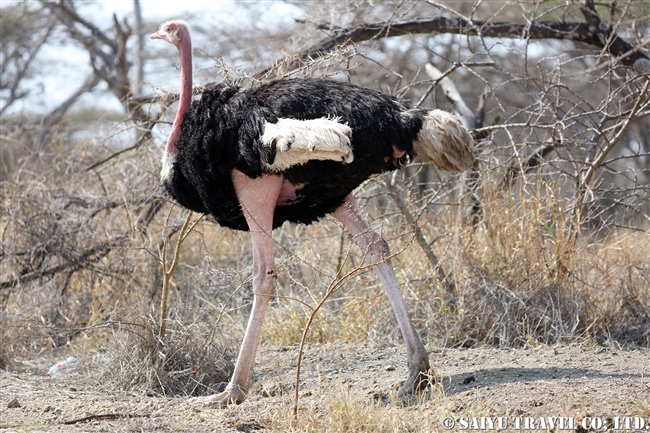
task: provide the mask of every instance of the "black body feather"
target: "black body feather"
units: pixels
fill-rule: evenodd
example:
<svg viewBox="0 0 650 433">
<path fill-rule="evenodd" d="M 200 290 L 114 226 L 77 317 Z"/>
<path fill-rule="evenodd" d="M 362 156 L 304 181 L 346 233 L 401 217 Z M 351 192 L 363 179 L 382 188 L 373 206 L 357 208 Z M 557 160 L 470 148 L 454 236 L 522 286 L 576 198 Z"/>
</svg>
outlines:
<svg viewBox="0 0 650 433">
<path fill-rule="evenodd" d="M 313 161 L 287 169 L 280 174 L 294 185 L 304 184 L 297 192 L 296 201 L 275 207 L 273 228 L 287 221 L 310 224 L 338 208 L 349 193 L 371 176 L 398 168 L 401 161 L 393 157 L 393 147 L 406 152 L 405 157 L 413 157 L 413 141 L 422 127 L 425 110 L 411 110 L 407 116 L 401 116 L 407 109 L 392 97 L 369 89 L 334 81 L 321 79 L 283 79 L 243 91 L 235 87 L 210 89 L 191 105 L 183 120 L 174 164 L 165 186 L 171 197 L 185 208 L 213 215 L 220 225 L 239 230 L 249 230 L 235 193 L 231 178 L 232 169 L 237 169 L 253 179 L 263 175 L 262 160 L 272 164 L 276 150 L 262 147 L 261 140 L 266 122 L 275 123 L 278 118 L 311 119 L 326 117 L 338 117 L 352 129 L 353 162 L 349 164 L 332 161 Z"/>
</svg>

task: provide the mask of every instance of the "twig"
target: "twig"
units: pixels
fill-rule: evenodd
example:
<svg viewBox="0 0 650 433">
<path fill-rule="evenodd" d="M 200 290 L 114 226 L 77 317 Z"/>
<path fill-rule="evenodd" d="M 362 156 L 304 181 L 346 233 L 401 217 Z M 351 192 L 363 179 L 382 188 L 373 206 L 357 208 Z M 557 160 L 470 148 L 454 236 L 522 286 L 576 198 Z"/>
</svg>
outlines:
<svg viewBox="0 0 650 433">
<path fill-rule="evenodd" d="M 311 312 L 304 327 L 299 348 L 296 369 L 295 394 L 293 412 L 293 417 L 295 421 L 297 419 L 299 395 L 299 390 L 301 367 L 304 350 L 307 334 L 312 323 L 320 309 L 331 295 L 340 288 L 341 285 L 362 270 L 375 265 L 374 263 L 372 264 L 360 265 L 340 278 L 333 281 L 328 287 L 326 292 Z M 342 268 L 341 266 L 337 275 L 340 275 Z"/>
<path fill-rule="evenodd" d="M 111 240 L 111 244 L 100 244 L 90 248 L 77 256 L 74 260 L 39 271 L 26 272 L 10 280 L 0 282 L 0 292 L 4 289 L 12 288 L 19 284 L 23 284 L 29 281 L 48 276 L 53 275 L 71 268 L 75 270 L 84 264 L 93 263 L 98 261 L 115 248 L 126 242 L 130 238 L 126 235 Z M 8 296 L 7 293 L 2 296 Z"/>
<path fill-rule="evenodd" d="M 318 312 L 330 296 L 340 288 L 343 284 L 363 270 L 371 268 L 376 265 L 383 262 L 388 262 L 392 258 L 400 254 L 408 248 L 411 242 L 408 242 L 402 249 L 395 253 L 383 258 L 380 262 L 374 263 L 365 263 L 361 264 L 349 272 L 343 275 L 343 272 L 345 260 L 343 260 L 333 280 L 328 287 L 325 294 L 313 308 L 308 318 L 304 328 L 299 347 L 296 369 L 295 394 L 293 412 L 293 418 L 297 421 L 300 377 L 302 360 L 306 338 L 309 329 Z M 346 256 L 350 255 L 350 250 L 354 242 L 351 242 L 347 251 Z"/>
<path fill-rule="evenodd" d="M 161 261 L 163 268 L 163 283 L 160 308 L 159 338 L 163 341 L 166 331 L 166 322 L 167 318 L 169 285 L 179 262 L 180 248 L 185 239 L 203 217 L 203 213 L 190 225 L 193 212 L 189 211 L 181 229 L 174 249 L 173 258 L 169 268 L 167 268 L 167 248 L 168 244 L 166 236 L 164 241 Z M 169 219 L 173 206 L 172 206 L 168 215 L 166 227 L 168 226 Z"/>
<path fill-rule="evenodd" d="M 159 122 L 163 115 L 165 110 L 161 110 L 157 117 L 153 118 L 145 118 L 143 122 L 143 132 L 139 139 L 131 146 L 124 148 L 93 164 L 88 167 L 85 171 L 90 171 L 127 152 L 138 149 L 143 144 L 152 138 L 152 130 Z"/>
<path fill-rule="evenodd" d="M 444 74 L 432 65 L 428 63 L 425 67 L 427 74 L 440 85 L 446 97 L 453 105 L 454 111 L 460 119 L 462 123 L 468 130 L 472 130 L 473 139 L 477 142 L 486 137 L 487 133 L 475 131 L 483 125 L 484 114 L 480 117 L 476 115 L 467 105 L 457 88 L 454 82 L 447 76 L 449 71 Z M 464 176 L 464 184 L 469 194 L 470 200 L 470 213 L 468 219 L 472 226 L 476 226 L 480 219 L 481 207 L 481 201 L 476 191 L 478 186 L 480 170 L 479 160 L 475 159 L 473 165 Z M 484 104 L 483 100 L 480 105 Z"/>
<path fill-rule="evenodd" d="M 592 44 L 602 47 L 603 51 L 607 51 L 613 56 L 618 58 L 622 64 L 632 66 L 638 61 L 650 62 L 647 56 L 638 50 L 618 35 L 614 30 L 603 23 L 600 18 L 595 8 L 594 0 L 583 0 L 581 7 L 581 11 L 587 22 L 592 36 L 597 42 Z"/>
<path fill-rule="evenodd" d="M 440 283 L 444 285 L 447 277 L 436 255 L 431 248 L 420 228 L 415 217 L 410 211 L 406 202 L 404 201 L 395 187 L 394 183 L 386 179 L 384 181 L 384 185 L 393 200 L 397 205 L 413 232 L 416 240 L 425 254 L 431 265 L 437 272 Z M 453 286 L 453 281 L 450 285 Z"/>
<path fill-rule="evenodd" d="M 471 129 L 479 128 L 481 126 L 478 118 L 467 105 L 457 89 L 456 85 L 453 82 L 447 75 L 457 68 L 456 64 L 443 74 L 442 72 L 430 64 L 426 64 L 425 67 L 427 74 L 440 85 L 446 97 L 452 104 L 456 113 L 466 128 Z"/>
<path fill-rule="evenodd" d="M 131 414 L 117 413 L 115 414 L 95 414 L 72 420 L 64 421 L 60 424 L 66 425 L 70 425 L 92 421 L 101 420 L 113 419 L 117 419 L 126 418 L 124 419 L 135 418 L 150 417 L 152 414 Z"/>
<path fill-rule="evenodd" d="M 537 167 L 543 162 L 546 156 L 553 152 L 556 148 L 556 144 L 549 144 L 541 147 L 534 151 L 522 165 L 514 165 L 510 166 L 502 182 L 501 183 L 502 189 L 510 189 L 517 179 L 523 174 L 528 172 L 528 171 Z"/>
</svg>

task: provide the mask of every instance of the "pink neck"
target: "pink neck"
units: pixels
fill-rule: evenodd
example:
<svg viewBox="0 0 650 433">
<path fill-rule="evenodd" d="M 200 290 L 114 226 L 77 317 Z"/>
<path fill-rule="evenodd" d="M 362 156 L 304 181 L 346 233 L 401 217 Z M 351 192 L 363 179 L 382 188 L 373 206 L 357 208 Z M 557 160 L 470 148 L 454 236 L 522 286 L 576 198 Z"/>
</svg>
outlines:
<svg viewBox="0 0 650 433">
<path fill-rule="evenodd" d="M 169 136 L 165 152 L 170 156 L 176 153 L 176 145 L 180 137 L 181 131 L 181 124 L 185 115 L 191 104 L 192 92 L 192 50 L 189 32 L 183 32 L 181 40 L 177 46 L 180 60 L 180 68 L 181 84 L 180 89 L 178 110 Z"/>
</svg>

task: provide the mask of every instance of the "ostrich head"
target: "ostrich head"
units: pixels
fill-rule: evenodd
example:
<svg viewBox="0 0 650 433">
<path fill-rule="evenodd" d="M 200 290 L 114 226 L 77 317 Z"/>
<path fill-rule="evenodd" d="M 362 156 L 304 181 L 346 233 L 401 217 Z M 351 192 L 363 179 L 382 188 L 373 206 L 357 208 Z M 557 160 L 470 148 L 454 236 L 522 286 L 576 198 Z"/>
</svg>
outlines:
<svg viewBox="0 0 650 433">
<path fill-rule="evenodd" d="M 178 47 L 183 40 L 189 37 L 189 29 L 187 23 L 181 20 L 177 20 L 173 21 L 169 21 L 161 25 L 159 30 L 151 35 L 151 39 L 162 39 L 173 45 Z"/>
</svg>

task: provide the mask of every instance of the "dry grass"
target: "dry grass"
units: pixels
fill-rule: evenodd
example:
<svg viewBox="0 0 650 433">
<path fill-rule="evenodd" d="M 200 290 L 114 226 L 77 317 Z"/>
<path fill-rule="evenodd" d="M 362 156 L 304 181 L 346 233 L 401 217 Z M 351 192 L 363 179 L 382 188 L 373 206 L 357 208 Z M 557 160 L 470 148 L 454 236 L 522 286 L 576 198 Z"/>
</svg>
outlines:
<svg viewBox="0 0 650 433">
<path fill-rule="evenodd" d="M 453 415 L 453 409 L 441 388 L 435 388 L 426 398 L 408 403 L 376 394 L 360 392 L 350 385 L 339 383 L 327 386 L 323 384 L 310 392 L 319 397 L 300 400 L 298 417 L 294 418 L 291 408 L 293 404 L 292 398 L 284 397 L 273 404 L 266 404 L 257 408 L 258 416 L 250 423 L 266 431 L 281 432 L 395 432 L 440 431 L 439 423 L 435 421 Z M 252 426 L 245 422 L 250 415 L 251 408 L 234 407 L 229 409 L 229 415 L 237 429 L 244 430 Z M 471 406 L 470 411 L 479 410 Z"/>
<path fill-rule="evenodd" d="M 445 289 L 397 208 L 378 189 L 379 182 L 370 182 L 360 194 L 375 227 L 382 231 L 396 255 L 392 260 L 417 326 L 430 344 L 448 346 L 471 346 L 477 344 L 520 347 L 592 339 L 602 344 L 612 342 L 648 345 L 649 289 L 649 233 L 618 229 L 599 237 L 598 232 L 585 232 L 571 254 L 563 256 L 570 216 L 562 203 L 560 187 L 541 181 L 514 195 L 500 193 L 488 178 L 484 180 L 483 221 L 474 228 L 461 223 L 456 206 L 427 206 L 417 221 L 448 276 L 456 283 L 453 292 Z M 114 314 L 129 311 L 132 305 L 159 305 L 161 273 L 158 259 L 165 212 L 160 212 L 140 235 L 135 220 L 147 209 L 136 200 L 147 196 L 148 183 L 128 192 L 133 199 L 122 204 L 105 199 L 76 208 L 71 196 L 104 194 L 107 189 L 126 191 L 135 184 L 131 176 L 110 185 L 89 182 L 95 175 L 78 173 L 72 177 L 90 186 L 73 194 L 73 184 L 47 188 L 34 180 L 4 185 L 11 211 L 3 213 L 4 252 L 28 250 L 30 245 L 37 245 L 30 266 L 37 271 L 40 259 L 64 266 L 77 253 L 125 234 L 123 242 L 102 257 L 78 261 L 64 271 L 9 290 L 3 320 L 3 362 L 48 348 L 56 348 L 71 343 L 81 333 L 95 333 L 101 345 L 114 338 L 93 329 Z M 236 341 L 243 333 L 250 301 L 250 242 L 247 234 L 232 232 L 203 220 L 185 242 L 170 294 L 171 313 L 179 323 L 194 324 L 205 333 L 220 316 L 215 335 L 220 343 Z M 348 272 L 362 264 L 362 254 L 332 219 L 308 227 L 287 225 L 276 231 L 276 253 L 280 274 L 277 294 L 264 325 L 264 345 L 290 345 L 299 341 L 309 312 L 321 299 L 341 263 Z M 373 272 L 365 271 L 343 285 L 328 299 L 308 333 L 308 341 L 323 342 L 342 340 L 356 342 L 368 339 L 400 340 L 389 305 Z M 172 211 L 171 226 L 178 227 L 185 216 L 180 208 Z M 17 255 L 13 267 L 4 267 L 3 279 L 25 262 Z M 59 256 L 38 256 L 43 250 L 60 252 Z M 421 208 L 422 201 L 407 197 L 414 208 Z M 146 338 L 141 342 L 150 348 L 156 346 Z M 139 326 L 152 325 L 142 317 Z M 570 270 L 562 275 L 560 265 Z M 156 314 L 152 306 L 146 314 Z M 128 170 L 131 162 L 120 167 Z"/>
</svg>

